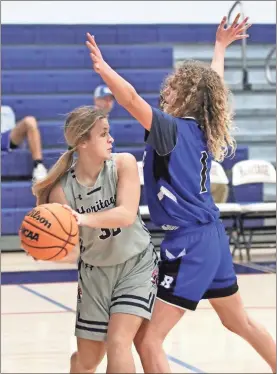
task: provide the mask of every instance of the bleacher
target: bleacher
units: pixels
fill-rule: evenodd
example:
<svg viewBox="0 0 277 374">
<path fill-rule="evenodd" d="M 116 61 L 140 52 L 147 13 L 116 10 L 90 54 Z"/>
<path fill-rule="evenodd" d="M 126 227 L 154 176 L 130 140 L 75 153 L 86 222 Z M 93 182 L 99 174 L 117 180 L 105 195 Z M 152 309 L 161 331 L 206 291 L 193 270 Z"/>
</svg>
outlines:
<svg viewBox="0 0 277 374">
<path fill-rule="evenodd" d="M 17 119 L 30 115 L 37 117 L 42 136 L 43 152 L 46 167 L 50 167 L 65 148 L 62 125 L 65 114 L 77 106 L 92 104 L 92 96 L 94 88 L 101 83 L 101 78 L 92 71 L 90 59 L 84 43 L 86 31 L 94 35 L 107 62 L 135 86 L 138 92 L 153 106 L 158 106 L 159 89 L 161 82 L 179 60 L 186 58 L 192 58 L 210 61 L 217 25 L 157 25 L 2 25 L 2 105 L 10 105 L 15 112 Z M 251 28 L 251 37 L 249 41 L 249 56 L 250 82 L 253 86 L 251 91 L 244 91 L 241 86 L 241 71 L 240 48 L 238 42 L 228 50 L 226 56 L 226 79 L 234 93 L 237 124 L 243 130 L 237 135 L 239 146 L 234 158 L 225 160 L 223 165 L 228 174 L 236 162 L 259 156 L 271 161 L 275 158 L 275 149 L 272 138 L 275 133 L 273 126 L 276 113 L 275 102 L 275 91 L 267 84 L 264 74 L 264 60 L 271 47 L 275 42 L 275 25 L 256 25 Z M 16 235 L 20 224 L 25 214 L 36 203 L 31 191 L 31 181 L 32 162 L 28 149 L 24 148 L 1 156 L 2 170 L 2 235 Z M 110 116 L 111 133 L 115 138 L 114 152 L 131 152 L 140 162 L 144 149 L 142 127 L 122 108 L 116 104 Z M 229 201 L 248 202 L 260 202 L 265 198 L 262 184 L 252 184 L 251 187 L 239 186 L 235 188 L 235 194 L 230 194 Z M 269 190 L 269 199 L 275 199 L 272 190 Z M 263 220 L 256 220 L 256 225 L 262 225 Z"/>
</svg>

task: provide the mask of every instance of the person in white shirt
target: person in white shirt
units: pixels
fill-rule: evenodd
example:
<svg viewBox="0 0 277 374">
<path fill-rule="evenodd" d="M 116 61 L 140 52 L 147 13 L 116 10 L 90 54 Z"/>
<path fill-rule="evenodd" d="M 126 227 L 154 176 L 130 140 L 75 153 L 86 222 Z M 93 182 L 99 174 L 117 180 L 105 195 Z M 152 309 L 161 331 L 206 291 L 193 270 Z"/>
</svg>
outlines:
<svg viewBox="0 0 277 374">
<path fill-rule="evenodd" d="M 1 106 L 1 151 L 4 152 L 11 151 L 19 147 L 26 138 L 32 156 L 33 162 L 33 171 L 32 176 L 34 180 L 41 180 L 47 176 L 47 170 L 43 163 L 40 134 L 36 118 L 32 116 L 28 116 L 16 123 L 15 114 L 11 107 L 7 106 Z"/>
</svg>

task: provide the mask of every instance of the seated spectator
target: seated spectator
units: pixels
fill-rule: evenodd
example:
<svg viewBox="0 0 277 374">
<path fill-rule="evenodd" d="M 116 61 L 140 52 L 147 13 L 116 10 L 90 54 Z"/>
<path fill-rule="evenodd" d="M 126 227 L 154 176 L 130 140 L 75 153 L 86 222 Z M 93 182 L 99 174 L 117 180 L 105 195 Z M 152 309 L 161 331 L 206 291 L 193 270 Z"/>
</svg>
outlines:
<svg viewBox="0 0 277 374">
<path fill-rule="evenodd" d="M 32 176 L 34 180 L 40 180 L 46 177 L 47 173 L 47 170 L 43 164 L 42 152 L 41 147 L 41 141 L 40 134 L 37 123 L 36 118 L 29 116 L 25 117 L 16 124 L 15 115 L 12 109 L 8 106 L 1 106 L 1 151 L 11 151 L 19 147 L 23 142 L 26 137 L 28 144 L 32 156 L 33 162 L 33 169 Z"/>
<path fill-rule="evenodd" d="M 94 102 L 95 106 L 99 108 L 104 110 L 106 113 L 110 113 L 114 105 L 114 97 L 112 93 L 108 87 L 104 85 L 101 85 L 97 86 L 94 92 Z"/>
</svg>

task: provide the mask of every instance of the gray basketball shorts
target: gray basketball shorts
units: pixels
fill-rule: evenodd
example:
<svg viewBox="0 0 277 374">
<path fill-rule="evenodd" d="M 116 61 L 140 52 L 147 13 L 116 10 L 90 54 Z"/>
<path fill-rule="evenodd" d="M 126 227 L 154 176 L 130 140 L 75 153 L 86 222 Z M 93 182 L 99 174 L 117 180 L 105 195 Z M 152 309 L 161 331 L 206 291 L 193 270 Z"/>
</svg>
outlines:
<svg viewBox="0 0 277 374">
<path fill-rule="evenodd" d="M 75 335 L 81 338 L 98 341 L 102 341 L 106 340 L 110 316 L 114 313 L 132 314 L 149 320 L 151 317 L 157 292 L 158 272 L 158 257 L 151 243 L 145 251 L 121 264 L 107 267 L 100 267 L 92 266 L 80 261 L 79 266 L 79 273 Z"/>
</svg>

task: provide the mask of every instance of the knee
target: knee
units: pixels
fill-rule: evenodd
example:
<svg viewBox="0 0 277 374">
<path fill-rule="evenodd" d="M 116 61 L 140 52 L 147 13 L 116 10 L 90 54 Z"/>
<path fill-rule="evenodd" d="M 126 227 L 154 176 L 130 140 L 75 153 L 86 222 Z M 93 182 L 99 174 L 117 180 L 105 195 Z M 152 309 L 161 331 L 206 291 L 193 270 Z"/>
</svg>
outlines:
<svg viewBox="0 0 277 374">
<path fill-rule="evenodd" d="M 132 345 L 132 341 L 129 341 L 129 339 L 124 339 L 124 337 L 117 336 L 113 336 L 113 337 L 108 338 L 107 343 L 107 354 L 118 355 L 123 354 L 121 353 L 127 350 L 131 350 Z"/>
<path fill-rule="evenodd" d="M 84 357 L 80 356 L 79 352 L 74 352 L 71 356 L 70 362 L 71 366 L 71 373 L 78 373 L 83 372 L 90 373 L 94 373 L 97 367 L 97 364 L 94 359 L 88 356 Z"/>
<path fill-rule="evenodd" d="M 148 343 L 148 339 L 145 335 L 145 333 L 143 336 L 139 334 L 135 337 L 134 342 L 134 344 L 137 351 L 140 356 L 145 350 L 145 346 L 146 347 Z"/>
<path fill-rule="evenodd" d="M 139 356 L 143 356 L 147 354 L 150 355 L 154 354 L 155 351 L 161 347 L 162 347 L 164 339 L 163 337 L 159 336 L 153 332 L 149 331 L 143 334 L 139 334 L 135 337 L 134 342 L 135 347 L 139 355 Z"/>
<path fill-rule="evenodd" d="M 24 121 L 26 125 L 27 131 L 36 131 L 38 128 L 37 121 L 35 117 L 31 116 L 28 116 L 24 118 Z"/>
<path fill-rule="evenodd" d="M 222 323 L 225 328 L 234 333 L 241 336 L 245 334 L 251 327 L 251 321 L 247 315 L 245 315 L 239 319 L 221 320 Z"/>
<path fill-rule="evenodd" d="M 78 362 L 77 364 L 78 356 L 77 352 L 75 352 L 71 355 L 70 362 L 70 366 L 71 368 L 70 373 L 75 373 L 77 370 Z"/>
</svg>

